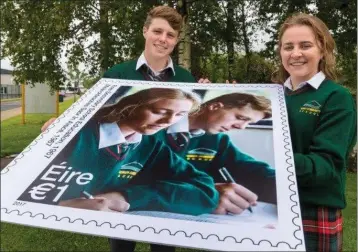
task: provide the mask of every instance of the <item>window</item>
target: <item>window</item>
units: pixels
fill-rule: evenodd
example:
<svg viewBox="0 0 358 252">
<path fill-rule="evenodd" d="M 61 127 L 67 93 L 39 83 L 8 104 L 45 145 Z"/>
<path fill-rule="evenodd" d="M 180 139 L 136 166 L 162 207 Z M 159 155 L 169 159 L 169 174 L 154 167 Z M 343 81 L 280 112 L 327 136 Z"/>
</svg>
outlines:
<svg viewBox="0 0 358 252">
<path fill-rule="evenodd" d="M 1 87 L 0 93 L 3 94 L 7 94 L 8 92 L 7 91 L 7 87 Z"/>
</svg>

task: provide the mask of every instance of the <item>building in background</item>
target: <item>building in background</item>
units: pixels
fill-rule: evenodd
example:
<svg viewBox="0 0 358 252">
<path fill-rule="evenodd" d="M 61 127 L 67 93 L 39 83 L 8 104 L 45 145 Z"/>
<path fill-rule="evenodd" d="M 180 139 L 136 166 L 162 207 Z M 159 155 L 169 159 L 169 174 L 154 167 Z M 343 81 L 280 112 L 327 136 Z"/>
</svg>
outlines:
<svg viewBox="0 0 358 252">
<path fill-rule="evenodd" d="M 12 75 L 12 71 L 10 70 L 5 69 L 1 69 L 1 90 L 0 88 L 1 99 L 7 99 L 16 98 L 20 98 L 21 96 L 21 86 L 16 83 Z"/>
</svg>

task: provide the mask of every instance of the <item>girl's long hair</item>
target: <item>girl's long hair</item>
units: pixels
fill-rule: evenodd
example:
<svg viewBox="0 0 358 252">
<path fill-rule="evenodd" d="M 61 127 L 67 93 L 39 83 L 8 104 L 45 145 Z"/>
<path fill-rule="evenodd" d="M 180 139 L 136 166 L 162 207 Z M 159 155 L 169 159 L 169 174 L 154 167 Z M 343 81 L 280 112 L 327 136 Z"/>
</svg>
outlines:
<svg viewBox="0 0 358 252">
<path fill-rule="evenodd" d="M 193 112 L 199 109 L 201 101 L 201 99 L 199 95 L 190 91 L 180 90 L 182 89 L 158 88 L 148 88 L 127 96 L 122 97 L 116 104 L 100 109 L 94 116 L 98 122 L 103 123 L 109 123 L 118 122 L 121 120 L 127 119 L 139 108 L 156 102 L 165 99 L 190 100 L 193 104 L 192 108 L 190 112 Z"/>
<path fill-rule="evenodd" d="M 337 79 L 336 68 L 336 64 L 335 57 L 334 53 L 336 49 L 336 44 L 325 23 L 320 19 L 314 16 L 308 14 L 302 13 L 298 13 L 293 15 L 286 19 L 279 29 L 278 42 L 277 54 L 280 59 L 280 63 L 278 69 L 274 72 L 272 77 L 272 81 L 276 83 L 284 83 L 290 75 L 285 69 L 281 61 L 280 52 L 282 44 L 282 37 L 285 31 L 289 28 L 293 26 L 307 26 L 311 28 L 315 36 L 323 56 L 319 63 L 319 68 L 318 70 L 323 72 L 328 79 L 335 80 Z"/>
</svg>

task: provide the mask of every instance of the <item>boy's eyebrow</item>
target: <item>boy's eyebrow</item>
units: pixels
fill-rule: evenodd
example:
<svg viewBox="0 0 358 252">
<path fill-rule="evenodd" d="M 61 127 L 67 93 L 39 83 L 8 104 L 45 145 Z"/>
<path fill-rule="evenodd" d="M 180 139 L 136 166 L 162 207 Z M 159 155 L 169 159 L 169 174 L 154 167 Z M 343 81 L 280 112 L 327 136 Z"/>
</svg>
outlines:
<svg viewBox="0 0 358 252">
<path fill-rule="evenodd" d="M 243 119 L 247 121 L 251 121 L 253 119 L 251 118 L 246 116 L 242 116 L 240 115 L 236 117 L 241 117 L 239 118 Z"/>
</svg>

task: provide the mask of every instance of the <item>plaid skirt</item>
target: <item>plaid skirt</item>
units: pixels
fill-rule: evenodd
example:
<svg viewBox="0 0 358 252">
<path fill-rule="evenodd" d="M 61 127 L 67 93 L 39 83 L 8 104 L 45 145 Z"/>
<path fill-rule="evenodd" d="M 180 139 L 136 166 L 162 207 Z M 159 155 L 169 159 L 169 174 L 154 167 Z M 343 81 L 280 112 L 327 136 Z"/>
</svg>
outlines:
<svg viewBox="0 0 358 252">
<path fill-rule="evenodd" d="M 301 206 L 302 217 L 304 234 L 306 246 L 306 251 L 323 252 L 338 252 L 342 251 L 343 235 L 343 220 L 342 213 L 341 209 L 323 207 L 313 206 L 307 206 L 303 205 L 305 206 Z"/>
</svg>

